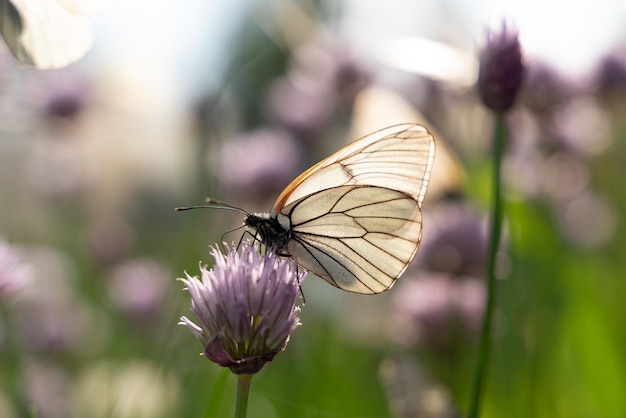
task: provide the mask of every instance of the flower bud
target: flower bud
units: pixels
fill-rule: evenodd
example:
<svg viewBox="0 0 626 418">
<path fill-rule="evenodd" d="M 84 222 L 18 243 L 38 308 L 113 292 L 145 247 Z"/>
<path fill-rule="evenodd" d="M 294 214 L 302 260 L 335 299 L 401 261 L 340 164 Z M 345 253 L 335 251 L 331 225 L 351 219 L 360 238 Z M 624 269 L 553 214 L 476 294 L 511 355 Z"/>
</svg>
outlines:
<svg viewBox="0 0 626 418">
<path fill-rule="evenodd" d="M 504 24 L 500 33 L 488 32 L 487 37 L 487 44 L 480 54 L 480 65 L 478 81 L 478 88 L 481 99 L 488 108 L 498 113 L 505 113 L 513 106 L 523 78 L 524 70 L 520 45 L 517 32 L 508 30 Z"/>
</svg>

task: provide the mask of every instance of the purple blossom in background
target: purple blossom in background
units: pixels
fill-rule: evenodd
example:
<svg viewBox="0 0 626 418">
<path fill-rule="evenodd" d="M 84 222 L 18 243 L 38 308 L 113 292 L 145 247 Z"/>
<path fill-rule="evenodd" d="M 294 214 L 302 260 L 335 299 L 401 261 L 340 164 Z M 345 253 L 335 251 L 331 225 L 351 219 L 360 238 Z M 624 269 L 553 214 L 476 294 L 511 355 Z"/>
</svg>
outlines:
<svg viewBox="0 0 626 418">
<path fill-rule="evenodd" d="M 444 201 L 424 211 L 424 224 L 429 226 L 425 231 L 420 250 L 417 255 L 418 265 L 432 272 L 449 274 L 461 277 L 469 276 L 480 277 L 484 276 L 484 267 L 487 255 L 487 238 L 486 219 L 475 209 L 460 199 Z"/>
<path fill-rule="evenodd" d="M 144 323 L 155 319 L 163 308 L 168 288 L 169 271 L 158 262 L 150 259 L 134 259 L 126 262 L 113 269 L 110 279 L 107 284 L 112 301 L 118 308 L 132 320 L 138 323 Z"/>
<path fill-rule="evenodd" d="M 359 92 L 371 82 L 369 71 L 347 45 L 326 31 L 320 31 L 295 50 L 287 72 L 281 77 L 276 79 L 269 88 L 266 98 L 266 107 L 268 116 L 279 125 L 284 127 L 302 142 L 317 146 L 328 136 L 328 129 L 342 116 L 347 117 L 351 114 L 354 101 Z"/>
<path fill-rule="evenodd" d="M 16 340 L 22 348 L 22 355 L 32 354 L 40 359 L 65 358 L 99 349 L 108 342 L 108 323 L 96 308 L 88 302 L 78 290 L 75 265 L 72 258 L 52 247 L 40 246 L 30 246 L 27 253 L 29 262 L 32 267 L 34 284 L 26 287 L 12 308 L 11 320 Z"/>
<path fill-rule="evenodd" d="M 478 83 L 479 94 L 485 106 L 497 113 L 503 113 L 509 110 L 514 104 L 518 91 L 521 86 L 524 73 L 524 67 L 522 63 L 522 54 L 517 32 L 507 29 L 505 24 L 500 32 L 488 32 L 487 44 L 480 54 L 480 65 Z"/>
<path fill-rule="evenodd" d="M 525 69 L 524 88 L 520 96 L 520 103 L 542 121 L 549 120 L 553 112 L 561 106 L 569 102 L 574 96 L 580 92 L 581 86 L 565 78 L 556 70 L 547 64 L 540 62 L 535 62 L 528 65 Z"/>
<path fill-rule="evenodd" d="M 395 294 L 393 299 L 394 307 L 392 314 L 392 337 L 400 344 L 418 344 L 429 348 L 439 354 L 447 353 L 455 347 L 458 342 L 477 333 L 483 313 L 485 297 L 485 286 L 481 279 L 469 277 L 458 277 L 444 273 L 425 272 L 419 276 L 419 280 L 410 280 L 403 284 L 402 292 Z"/>
<path fill-rule="evenodd" d="M 299 307 L 295 305 L 300 285 L 306 274 L 290 259 L 278 256 L 269 249 L 266 255 L 260 255 L 258 246 L 247 241 L 241 244 L 240 254 L 235 248 L 226 248 L 226 256 L 217 248 L 211 248 L 216 265 L 210 270 L 200 265 L 201 278 L 185 273 L 186 277 L 181 279 L 192 298 L 192 310 L 200 326 L 183 316 L 179 324 L 187 326 L 204 345 L 204 356 L 223 367 L 229 367 L 235 374 L 255 374 L 279 352 L 285 349 L 291 333 L 299 324 Z"/>
<path fill-rule="evenodd" d="M 221 182 L 225 190 L 234 195 L 243 195 L 254 199 L 278 194 L 298 173 L 300 169 L 301 151 L 289 133 L 282 129 L 274 127 L 263 127 L 250 132 L 244 133 L 232 139 L 223 146 L 216 158 L 214 174 Z"/>
<path fill-rule="evenodd" d="M 597 73 L 594 80 L 595 87 L 600 97 L 608 101 L 614 101 L 618 103 L 626 96 L 626 50 L 622 48 L 605 57 L 598 65 Z"/>
<path fill-rule="evenodd" d="M 332 119 L 334 108 L 334 93 L 328 84 L 318 79 L 308 80 L 307 84 L 299 80 L 293 80 L 287 77 L 283 77 L 276 80 L 270 87 L 267 98 L 267 107 L 269 115 L 280 124 L 285 126 L 291 131 L 297 133 L 298 137 L 305 138 L 312 137 L 316 138 Z"/>
<path fill-rule="evenodd" d="M 47 90 L 45 90 L 45 95 L 41 101 L 41 112 L 44 119 L 52 123 L 64 121 L 69 122 L 76 121 L 85 110 L 87 110 L 91 97 L 90 86 L 88 82 L 75 74 L 68 73 L 67 77 L 51 79 Z"/>
<path fill-rule="evenodd" d="M 26 396 L 32 409 L 38 411 L 39 416 L 43 418 L 64 418 L 73 416 L 71 411 L 72 405 L 72 389 L 70 377 L 63 368 L 51 362 L 34 361 L 30 360 L 25 364 L 24 376 Z"/>
<path fill-rule="evenodd" d="M 403 345 L 419 345 L 440 354 L 450 353 L 457 344 L 475 336 L 483 315 L 485 297 L 484 270 L 487 254 L 487 241 L 484 217 L 461 199 L 440 202 L 424 212 L 424 224 L 429 226 L 425 232 L 421 248 L 417 256 L 415 266 L 420 266 L 419 270 L 413 267 L 398 285 L 401 291 L 393 294 L 393 303 L 389 331 L 390 336 L 397 342 Z"/>
<path fill-rule="evenodd" d="M 28 285 L 33 280 L 33 268 L 27 263 L 23 262 L 20 255 L 16 249 L 6 242 L 0 239 L 0 303 L 9 302 L 19 293 L 21 289 Z"/>
</svg>

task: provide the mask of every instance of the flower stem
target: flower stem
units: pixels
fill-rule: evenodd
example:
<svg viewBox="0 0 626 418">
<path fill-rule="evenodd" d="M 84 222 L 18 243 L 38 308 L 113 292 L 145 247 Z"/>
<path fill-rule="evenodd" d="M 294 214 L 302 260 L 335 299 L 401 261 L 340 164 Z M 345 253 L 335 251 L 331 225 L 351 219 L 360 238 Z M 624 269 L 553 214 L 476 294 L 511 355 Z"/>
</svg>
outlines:
<svg viewBox="0 0 626 418">
<path fill-rule="evenodd" d="M 248 400 L 252 376 L 252 374 L 238 374 L 237 377 L 238 378 L 237 389 L 236 405 L 235 412 L 235 418 L 245 418 L 247 413 Z"/>
<path fill-rule="evenodd" d="M 15 331 L 9 309 L 0 305 L 0 324 L 5 325 L 5 343 L 1 366 L 6 366 L 1 377 L 3 381 L 0 381 L 0 387 L 6 385 L 7 394 L 11 397 L 14 405 L 17 410 L 18 416 L 29 417 L 33 415 L 29 408 L 28 403 L 24 395 L 23 390 L 22 361 L 20 355 L 21 352 Z"/>
<path fill-rule="evenodd" d="M 493 317 L 496 300 L 496 268 L 497 254 L 500 244 L 502 224 L 501 173 L 501 163 L 506 136 L 506 128 L 503 114 L 497 114 L 494 129 L 494 137 L 492 175 L 492 209 L 487 270 L 487 300 L 479 343 L 478 358 L 474 379 L 474 384 L 469 409 L 468 418 L 478 418 L 491 350 L 491 335 L 493 324 Z"/>
</svg>

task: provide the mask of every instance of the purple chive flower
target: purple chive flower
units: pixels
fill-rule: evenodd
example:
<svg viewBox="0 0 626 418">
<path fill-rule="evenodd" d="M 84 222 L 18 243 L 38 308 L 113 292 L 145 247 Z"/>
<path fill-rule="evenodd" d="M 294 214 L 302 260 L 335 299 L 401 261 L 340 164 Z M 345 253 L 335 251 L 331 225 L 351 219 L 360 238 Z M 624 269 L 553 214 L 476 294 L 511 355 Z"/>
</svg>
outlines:
<svg viewBox="0 0 626 418">
<path fill-rule="evenodd" d="M 210 271 L 204 266 L 200 266 L 201 278 L 185 273 L 186 277 L 181 279 L 191 296 L 193 311 L 200 326 L 183 316 L 179 324 L 186 325 L 197 336 L 205 348 L 203 354 L 210 360 L 224 367 L 229 367 L 235 374 L 255 374 L 279 352 L 285 349 L 291 333 L 299 324 L 298 313 L 301 309 L 295 304 L 299 291 L 299 286 L 306 274 L 303 270 L 299 270 L 293 261 L 278 256 L 269 249 L 266 255 L 259 255 L 258 246 L 245 240 L 239 254 L 235 248 L 226 248 L 227 255 L 222 254 L 218 248 L 212 248 L 215 265 Z"/>
<path fill-rule="evenodd" d="M 477 335 L 483 314 L 486 293 L 483 280 L 470 277 L 460 277 L 445 273 L 423 272 L 418 280 L 410 280 L 402 282 L 402 292 L 394 293 L 391 315 L 393 325 L 390 329 L 392 338 L 399 343 L 408 345 L 415 344 L 433 351 L 441 355 L 450 353 L 459 342 Z"/>
<path fill-rule="evenodd" d="M 169 273 L 167 269 L 156 261 L 149 259 L 134 259 L 121 264 L 114 269 L 108 282 L 109 293 L 114 304 L 131 320 L 139 324 L 147 323 L 155 319 L 162 310 L 167 293 L 169 281 Z"/>
<path fill-rule="evenodd" d="M 498 113 L 507 112 L 513 105 L 522 82 L 524 71 L 521 49 L 517 32 L 509 30 L 503 25 L 501 32 L 487 32 L 487 44 L 480 54 L 480 65 L 478 83 L 478 88 L 481 99 L 488 108 Z"/>
<path fill-rule="evenodd" d="M 16 249 L 6 242 L 0 239 L 0 302 L 10 303 L 14 298 L 27 285 L 32 282 L 34 274 L 32 266 L 22 260 L 21 256 Z"/>
<path fill-rule="evenodd" d="M 601 98 L 610 101 L 621 101 L 626 94 L 626 50 L 622 49 L 616 51 L 603 59 L 599 63 L 596 74 L 594 78 L 594 83 L 598 93 Z"/>
<path fill-rule="evenodd" d="M 214 173 L 225 189 L 234 193 L 254 198 L 258 198 L 278 194 L 281 190 L 302 168 L 299 163 L 302 157 L 300 148 L 291 135 L 283 129 L 272 126 L 267 126 L 237 136 L 223 146 L 216 159 Z M 281 160 L 281 165 L 275 162 Z"/>
</svg>

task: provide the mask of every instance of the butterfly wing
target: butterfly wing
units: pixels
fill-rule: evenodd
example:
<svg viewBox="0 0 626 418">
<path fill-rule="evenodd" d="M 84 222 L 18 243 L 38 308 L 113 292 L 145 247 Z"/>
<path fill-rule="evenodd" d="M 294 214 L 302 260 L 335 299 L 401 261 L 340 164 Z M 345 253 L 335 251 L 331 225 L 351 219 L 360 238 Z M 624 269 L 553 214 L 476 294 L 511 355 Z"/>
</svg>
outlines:
<svg viewBox="0 0 626 418">
<path fill-rule="evenodd" d="M 272 210 L 272 214 L 278 214 L 283 207 L 303 197 L 324 189 L 345 185 L 369 185 L 389 188 L 403 192 L 413 197 L 421 205 L 425 195 L 434 159 L 435 146 L 433 137 L 423 126 L 416 124 L 400 124 L 383 129 L 362 137 L 308 169 L 287 186 L 277 199 Z"/>
<path fill-rule="evenodd" d="M 89 49 L 92 43 L 92 31 L 88 20 L 83 16 L 80 5 L 77 0 L 40 0 L 36 1 L 14 0 L 0 0 L 0 31 L 11 51 L 20 62 L 27 65 L 32 65 L 40 69 L 50 69 L 59 68 L 70 64 L 81 58 Z"/>
<path fill-rule="evenodd" d="M 396 190 L 374 186 L 346 185 L 323 190 L 307 196 L 285 207 L 279 218 L 279 222 L 289 222 L 293 236 L 287 245 L 287 252 L 296 257 L 299 265 L 337 287 L 350 292 L 373 294 L 389 289 L 406 268 L 415 255 L 421 238 L 421 214 L 418 204 L 411 196 Z"/>
<path fill-rule="evenodd" d="M 414 124 L 404 124 L 390 127 L 361 138 L 306 171 L 289 185 L 276 201 L 272 213 L 285 228 L 292 231 L 293 236 L 286 249 L 289 254 L 295 256 L 302 267 L 344 290 L 360 293 L 378 293 L 390 288 L 414 257 L 421 239 L 421 206 L 427 187 L 434 156 L 434 140 L 424 127 Z"/>
</svg>

